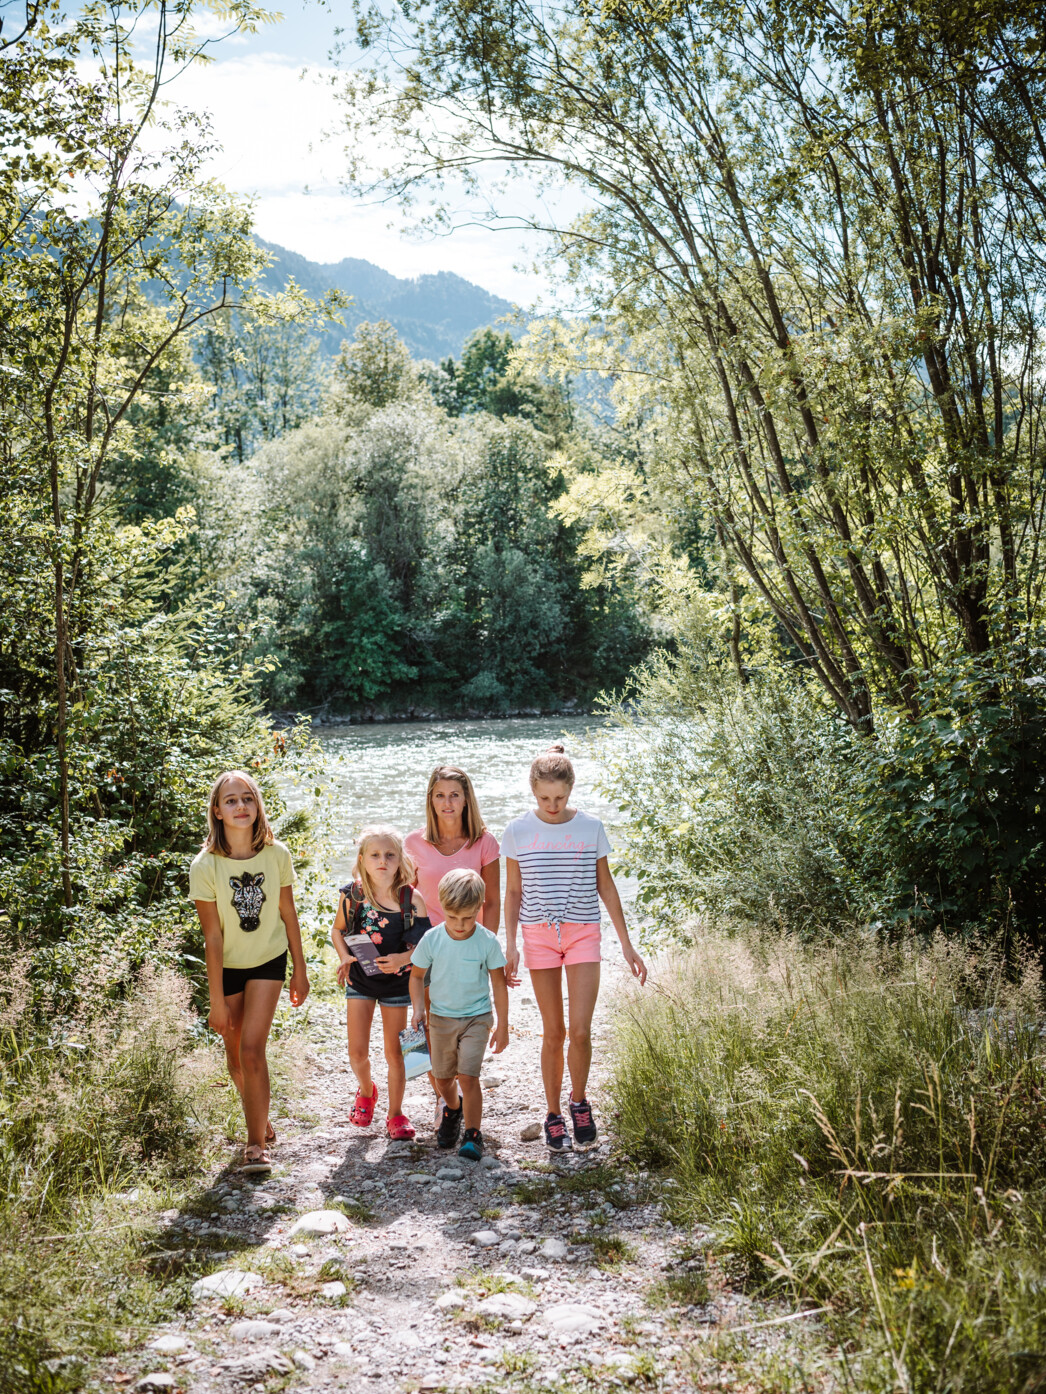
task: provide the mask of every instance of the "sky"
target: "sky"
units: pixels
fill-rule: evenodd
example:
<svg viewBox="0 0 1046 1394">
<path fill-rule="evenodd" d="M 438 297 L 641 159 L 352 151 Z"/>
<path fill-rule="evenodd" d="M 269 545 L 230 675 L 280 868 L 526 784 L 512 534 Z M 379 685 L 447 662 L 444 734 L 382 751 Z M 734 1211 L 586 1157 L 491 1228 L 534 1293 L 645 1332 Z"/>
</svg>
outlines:
<svg viewBox="0 0 1046 1394">
<path fill-rule="evenodd" d="M 540 295 L 547 305 L 551 287 L 531 270 L 539 245 L 517 232 L 465 226 L 439 237 L 409 234 L 395 205 L 370 205 L 338 188 L 343 161 L 338 140 L 324 137 L 338 122 L 338 104 L 327 80 L 335 71 L 328 58 L 339 16 L 351 13 L 346 0 L 334 0 L 333 9 L 316 0 L 286 0 L 280 6 L 285 19 L 253 35 L 238 35 L 213 46 L 214 62 L 191 66 L 167 91 L 178 105 L 211 112 L 214 134 L 224 149 L 208 171 L 229 188 L 254 198 L 257 234 L 318 262 L 336 262 L 345 257 L 361 257 L 401 277 L 449 270 L 528 309 Z"/>
</svg>

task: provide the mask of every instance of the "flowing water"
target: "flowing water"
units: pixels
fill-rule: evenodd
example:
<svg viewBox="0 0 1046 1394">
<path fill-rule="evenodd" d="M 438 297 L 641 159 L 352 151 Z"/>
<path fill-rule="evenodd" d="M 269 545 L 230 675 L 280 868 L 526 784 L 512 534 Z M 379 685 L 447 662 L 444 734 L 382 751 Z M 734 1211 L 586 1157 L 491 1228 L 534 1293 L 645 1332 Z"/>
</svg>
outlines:
<svg viewBox="0 0 1046 1394">
<path fill-rule="evenodd" d="M 614 845 L 618 810 L 593 791 L 598 767 L 580 746 L 585 732 L 599 725 L 597 717 L 561 717 L 374 725 L 322 726 L 314 733 L 324 753 L 326 770 L 336 789 L 333 817 L 335 856 L 333 868 L 340 885 L 348 880 L 353 858 L 353 840 L 361 827 L 370 822 L 387 822 L 404 833 L 424 825 L 424 800 L 428 777 L 436 764 L 455 764 L 467 771 L 473 782 L 484 820 L 498 838 L 509 820 L 532 806 L 528 781 L 529 763 L 553 742 L 562 738 L 577 772 L 575 803 L 604 821 Z M 620 883 L 623 898 L 630 898 L 627 880 Z"/>
</svg>

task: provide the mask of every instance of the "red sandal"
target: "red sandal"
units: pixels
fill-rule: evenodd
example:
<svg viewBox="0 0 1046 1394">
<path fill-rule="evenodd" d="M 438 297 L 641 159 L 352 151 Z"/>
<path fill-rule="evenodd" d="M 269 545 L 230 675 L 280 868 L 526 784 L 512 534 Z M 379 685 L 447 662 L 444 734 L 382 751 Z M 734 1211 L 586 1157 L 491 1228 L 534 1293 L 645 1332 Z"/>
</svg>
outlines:
<svg viewBox="0 0 1046 1394">
<path fill-rule="evenodd" d="M 369 1098 L 364 1098 L 358 1088 L 355 1095 L 354 1105 L 349 1117 L 349 1121 L 358 1127 L 368 1127 L 372 1122 L 375 1108 L 378 1098 L 378 1088 L 375 1082 L 373 1089 L 373 1095 Z"/>
<path fill-rule="evenodd" d="M 397 1140 L 413 1140 L 415 1136 L 415 1130 L 406 1115 L 400 1114 L 386 1119 L 386 1131 L 390 1139 Z"/>
</svg>

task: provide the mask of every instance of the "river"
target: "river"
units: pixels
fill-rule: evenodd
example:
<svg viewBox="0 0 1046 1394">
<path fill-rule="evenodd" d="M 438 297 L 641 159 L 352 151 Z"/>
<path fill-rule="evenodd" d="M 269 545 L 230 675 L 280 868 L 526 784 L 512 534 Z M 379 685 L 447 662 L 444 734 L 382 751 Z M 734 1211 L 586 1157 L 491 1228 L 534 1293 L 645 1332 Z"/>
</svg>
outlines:
<svg viewBox="0 0 1046 1394">
<path fill-rule="evenodd" d="M 529 763 L 552 742 L 562 739 L 575 767 L 577 778 L 575 803 L 604 821 L 613 844 L 619 843 L 617 809 L 593 791 L 597 767 L 580 746 L 585 732 L 599 725 L 597 717 L 551 717 L 477 721 L 319 726 L 314 733 L 324 753 L 326 773 L 336 788 L 333 808 L 334 872 L 339 885 L 348 881 L 353 858 L 353 839 L 367 822 L 385 822 L 405 833 L 424 824 L 424 797 L 429 774 L 436 764 L 455 764 L 466 770 L 472 779 L 485 821 L 498 838 L 509 820 L 532 806 L 528 781 Z M 624 899 L 630 900 L 633 887 L 624 879 L 619 884 Z"/>
</svg>

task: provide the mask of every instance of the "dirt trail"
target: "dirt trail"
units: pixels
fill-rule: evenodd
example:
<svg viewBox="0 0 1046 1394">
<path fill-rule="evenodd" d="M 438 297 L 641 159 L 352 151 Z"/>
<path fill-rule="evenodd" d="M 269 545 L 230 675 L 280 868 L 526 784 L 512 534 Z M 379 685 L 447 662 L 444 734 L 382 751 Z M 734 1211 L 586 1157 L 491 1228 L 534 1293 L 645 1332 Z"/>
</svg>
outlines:
<svg viewBox="0 0 1046 1394">
<path fill-rule="evenodd" d="M 256 1185 L 224 1172 L 191 1209 L 162 1216 L 165 1247 L 207 1244 L 225 1256 L 215 1276 L 228 1295 L 198 1295 L 186 1320 L 155 1332 L 129 1363 L 124 1356 L 122 1387 L 199 1393 L 280 1387 L 317 1391 L 385 1387 L 430 1390 L 496 1385 L 530 1389 L 589 1381 L 648 1384 L 666 1390 L 730 1384 L 730 1368 L 714 1357 L 716 1329 L 756 1324 L 772 1315 L 714 1281 L 707 1292 L 700 1236 L 672 1228 L 650 1180 L 612 1159 L 608 1140 L 593 1151 L 550 1160 L 541 1140 L 523 1142 L 520 1132 L 541 1120 L 538 1012 L 527 986 L 513 993 L 510 1047 L 484 1064 L 486 1159 L 476 1166 L 435 1148 L 431 1095 L 424 1080 L 408 1085 L 406 1109 L 418 1130 L 415 1144 L 386 1143 L 379 1120 L 364 1133 L 347 1122 L 354 1086 L 345 1056 L 343 1019 L 337 1002 L 313 1001 L 308 1032 L 308 1070 L 297 1118 L 281 1118 L 272 1179 Z M 606 1059 L 606 1016 L 614 997 L 605 991 L 595 1026 L 594 1104 L 600 1120 L 599 1062 Z M 777 1331 L 759 1326 L 745 1340 L 769 1347 Z M 672 1302 L 650 1303 L 651 1289 L 671 1280 Z M 307 1232 L 324 1224 L 338 1228 L 327 1235 Z"/>
</svg>

